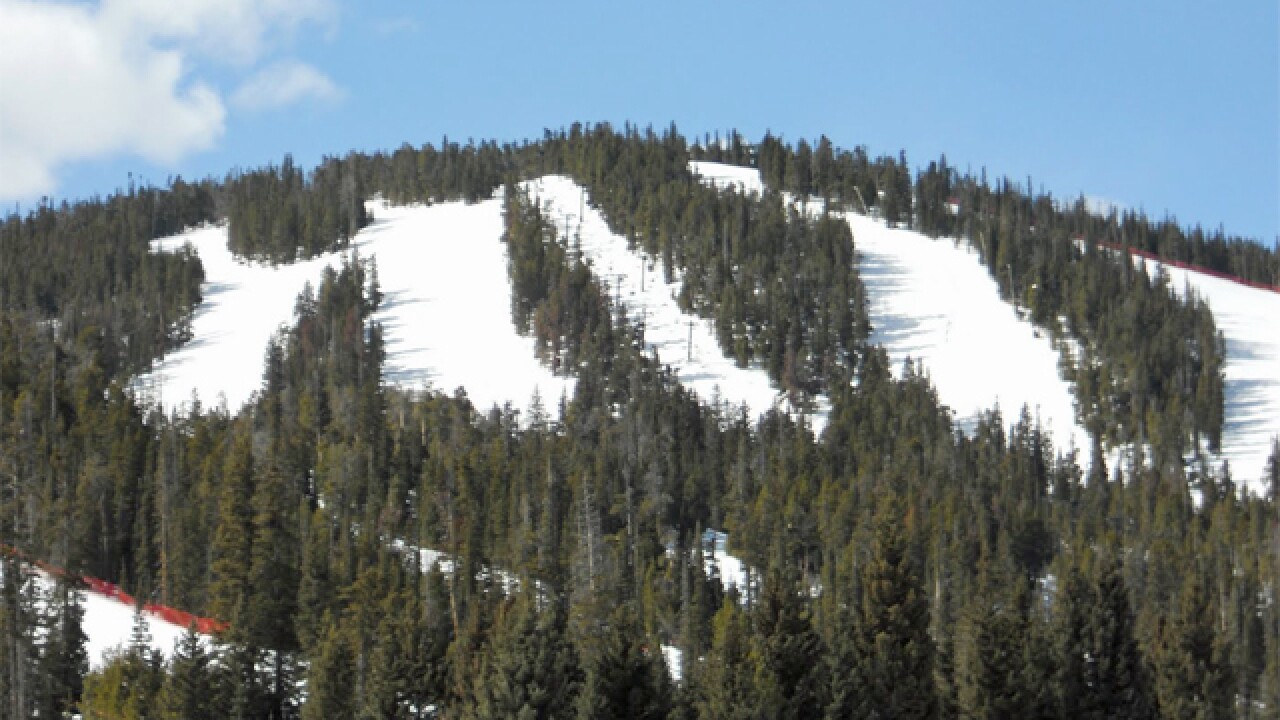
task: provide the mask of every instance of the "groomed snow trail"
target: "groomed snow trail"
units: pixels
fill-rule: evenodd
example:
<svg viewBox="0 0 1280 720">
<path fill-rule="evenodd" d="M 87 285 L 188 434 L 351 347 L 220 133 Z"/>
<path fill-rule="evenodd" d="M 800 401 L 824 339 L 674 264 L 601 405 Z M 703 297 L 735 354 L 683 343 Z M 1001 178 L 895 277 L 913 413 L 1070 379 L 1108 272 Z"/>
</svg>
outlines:
<svg viewBox="0 0 1280 720">
<path fill-rule="evenodd" d="M 706 403 L 717 397 L 733 406 L 745 405 L 752 420 L 773 407 L 789 408 L 789 403 L 772 385 L 766 372 L 755 363 L 743 369 L 724 354 L 717 339 L 713 322 L 682 311 L 675 298 L 681 286 L 678 274 L 667 283 L 660 264 L 640 251 L 628 248 L 626 239 L 613 233 L 601 213 L 592 207 L 584 189 L 568 177 L 551 175 L 521 185 L 563 235 L 566 227 L 597 278 L 608 287 L 611 296 L 625 305 L 631 322 L 643 324 L 645 344 L 656 352 L 661 362 L 674 370 L 683 386 L 694 392 Z M 820 405 L 819 411 L 809 416 L 814 432 L 820 432 L 826 421 L 826 408 Z"/>
<path fill-rule="evenodd" d="M 1058 355 L 1047 336 L 1025 321 L 999 296 L 998 288 L 975 253 L 947 239 L 935 240 L 908 230 L 887 228 L 883 222 L 855 213 L 844 213 L 853 233 L 860 274 L 870 299 L 872 342 L 886 347 L 896 376 L 901 376 L 905 359 L 917 360 L 933 381 L 941 401 L 954 411 L 960 428 L 972 429 L 981 413 L 999 405 L 1006 423 L 1015 422 L 1024 405 L 1051 436 L 1059 453 L 1075 447 L 1085 465 L 1091 460 L 1088 434 L 1074 420 L 1074 401 L 1070 385 L 1058 375 Z M 691 162 L 691 171 L 717 187 L 759 192 L 764 188 L 757 170 L 711 162 Z M 820 211 L 819 200 L 806 204 L 810 212 Z"/>
<path fill-rule="evenodd" d="M 762 195 L 764 191 L 763 181 L 757 169 L 730 165 L 708 161 L 690 161 L 689 166 L 691 171 L 706 183 L 720 189 L 735 188 L 741 193 Z"/>
<path fill-rule="evenodd" d="M 861 276 L 869 296 L 873 329 L 872 342 L 885 346 L 898 376 L 906 359 L 918 360 L 933 381 L 941 401 L 953 409 L 960 427 L 971 430 L 981 413 L 998 404 L 1006 424 L 1016 421 L 1024 405 L 1052 437 L 1057 452 L 1077 448 L 1082 465 L 1091 462 L 1091 445 L 1087 432 L 1075 421 L 1073 393 L 1070 384 L 1059 375 L 1059 356 L 1046 333 L 1036 329 L 999 296 L 998 287 L 973 250 L 950 239 L 933 239 L 906 229 L 890 229 L 883 222 L 855 213 L 844 214 L 852 228 Z"/>
<path fill-rule="evenodd" d="M 426 384 L 448 393 L 461 386 L 479 411 L 508 402 L 525 409 L 536 390 L 547 410 L 554 413 L 562 394 L 572 394 L 574 379 L 555 376 L 535 358 L 533 340 L 518 335 L 510 318 L 511 294 L 506 265 L 501 199 L 494 199 L 471 205 L 455 202 L 426 206 L 394 207 L 381 202 L 368 203 L 375 219 L 352 240 L 361 258 L 375 259 L 384 300 L 376 319 L 383 324 L 387 355 L 385 381 L 406 388 L 421 388 Z M 202 228 L 155 242 L 157 250 L 174 249 L 190 241 L 204 264 L 206 279 L 192 325 L 194 340 L 168 355 L 135 384 L 140 393 L 159 400 L 167 411 L 189 403 L 194 391 L 207 406 L 224 396 L 231 412 L 240 409 L 260 386 L 267 343 L 277 328 L 291 326 L 296 298 L 308 281 L 317 290 L 324 267 L 340 265 L 342 254 L 332 253 L 302 262 L 274 267 L 243 262 L 228 252 L 226 226 Z"/>
<path fill-rule="evenodd" d="M 1257 493 L 1266 493 L 1265 473 L 1273 438 L 1280 437 L 1280 294 L 1247 286 L 1194 271 L 1135 257 L 1135 264 L 1151 263 L 1147 271 L 1154 274 L 1161 266 L 1169 276 L 1171 289 L 1183 296 L 1188 289 L 1209 303 L 1218 328 L 1226 339 L 1225 394 L 1225 418 L 1222 451 L 1218 458 L 1228 460 L 1234 481 Z"/>
<path fill-rule="evenodd" d="M 111 650 L 127 648 L 132 635 L 135 608 L 119 601 L 88 590 L 81 590 L 83 614 L 81 626 L 86 636 L 85 650 L 92 670 L 102 668 L 105 654 Z M 151 648 L 170 658 L 176 645 L 187 629 L 177 626 L 151 614 L 146 614 Z M 39 586 L 41 597 L 46 597 L 55 589 L 55 580 L 42 570 L 34 569 L 32 579 Z"/>
</svg>

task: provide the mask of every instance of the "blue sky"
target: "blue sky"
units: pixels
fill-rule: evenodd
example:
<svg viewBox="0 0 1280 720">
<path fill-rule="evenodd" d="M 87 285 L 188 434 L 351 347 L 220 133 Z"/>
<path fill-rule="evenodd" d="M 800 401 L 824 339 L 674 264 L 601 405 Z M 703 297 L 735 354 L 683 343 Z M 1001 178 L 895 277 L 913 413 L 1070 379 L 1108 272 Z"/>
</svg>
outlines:
<svg viewBox="0 0 1280 720">
<path fill-rule="evenodd" d="M 0 201 L 6 209 L 46 194 L 61 198 L 106 193 L 126 183 L 127 172 L 160 182 L 169 175 L 200 176 L 277 160 L 287 151 L 308 166 L 326 155 L 466 138 L 518 140 L 580 120 L 677 126 L 688 135 L 735 127 L 754 140 L 768 129 L 791 140 L 825 134 L 839 146 L 867 145 L 873 153 L 905 151 L 915 165 L 945 153 L 952 165 L 1033 182 L 1058 196 L 1090 196 L 1271 242 L 1280 234 L 1280 19 L 1274 0 L 1209 3 L 1024 2 L 563 3 L 285 0 L 165 3 L 162 16 L 145 0 L 110 0 L 87 6 L 0 0 L 0 13 L 24 12 L 28 22 L 77 24 L 118 41 L 121 78 L 89 78 L 76 90 L 76 67 L 57 67 L 52 90 L 15 85 L 14 74 L 37 76 L 70 53 L 1 40 L 0 91 Z M 95 101 L 92 111 L 74 101 L 116 81 L 145 89 Z M 59 89 L 69 85 L 56 116 L 29 109 Z M 148 80 L 176 56 L 180 70 L 165 82 Z M 73 153 L 57 144 L 59 138 L 83 138 Z M 86 60 L 86 74 L 114 64 Z M 44 171 L 44 183 L 19 181 Z"/>
</svg>

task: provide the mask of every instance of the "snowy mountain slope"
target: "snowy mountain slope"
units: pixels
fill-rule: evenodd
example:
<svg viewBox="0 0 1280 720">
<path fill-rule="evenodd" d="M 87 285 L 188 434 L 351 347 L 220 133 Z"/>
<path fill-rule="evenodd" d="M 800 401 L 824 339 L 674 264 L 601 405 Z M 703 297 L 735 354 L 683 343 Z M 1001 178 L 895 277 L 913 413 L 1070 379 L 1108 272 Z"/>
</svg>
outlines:
<svg viewBox="0 0 1280 720">
<path fill-rule="evenodd" d="M 678 275 L 666 283 L 661 267 L 639 250 L 628 249 L 626 239 L 611 232 L 602 214 L 590 205 L 581 186 L 565 176 L 546 176 L 522 186 L 561 230 L 568 226 L 571 237 L 577 235 L 580 249 L 593 272 L 627 308 L 630 320 L 644 326 L 646 344 L 657 352 L 659 359 L 677 373 L 681 383 L 705 401 L 718 397 L 732 405 L 745 405 L 753 418 L 775 406 L 788 407 L 788 402 L 772 385 L 766 372 L 758 366 L 738 367 L 720 348 L 712 322 L 683 312 L 675 300 L 680 284 Z M 816 433 L 826 424 L 826 411 L 821 407 L 809 417 Z"/>
<path fill-rule="evenodd" d="M 1271 449 L 1272 438 L 1280 437 L 1280 293 L 1266 291 L 1190 270 L 1167 265 L 1135 256 L 1134 264 L 1150 263 L 1149 272 L 1154 273 L 1161 266 L 1169 276 L 1171 290 L 1184 295 L 1188 289 L 1207 301 L 1214 314 L 1216 324 L 1226 339 L 1225 396 L 1225 419 L 1221 458 L 1228 460 L 1235 481 L 1257 492 L 1265 492 L 1266 488 L 1262 481 Z"/>
<path fill-rule="evenodd" d="M 705 182 L 721 189 L 735 187 L 741 192 L 748 193 L 763 194 L 764 186 L 758 170 L 749 168 L 708 161 L 690 161 L 689 166 L 691 171 Z"/>
<path fill-rule="evenodd" d="M 897 375 L 907 357 L 920 362 L 933 381 L 942 402 L 954 410 L 960 427 L 972 427 L 981 413 L 999 404 L 1007 422 L 1013 422 L 1025 404 L 1063 452 L 1074 445 L 1087 463 L 1090 449 L 1087 432 L 1074 421 L 1073 398 L 1069 384 L 1058 376 L 1058 355 L 1047 336 L 1042 336 L 1004 301 L 976 255 L 946 240 L 935 240 L 911 231 L 887 228 L 884 223 L 853 212 L 844 214 L 852 229 L 862 278 L 868 292 L 873 330 L 872 342 L 885 346 Z M 757 170 L 708 162 L 691 163 L 692 171 L 721 188 L 733 184 L 758 191 L 763 186 Z M 820 212 L 820 202 L 809 202 L 809 212 Z"/>
<path fill-rule="evenodd" d="M 405 387 L 420 387 L 425 383 L 448 392 L 461 385 L 479 411 L 508 402 L 523 408 L 537 390 L 547 408 L 554 410 L 562 393 L 572 393 L 573 380 L 552 375 L 534 356 L 533 341 L 517 334 L 512 323 L 500 198 L 476 204 L 446 203 L 430 206 L 392 207 L 378 201 L 369 204 L 376 220 L 352 241 L 361 257 L 375 259 L 384 300 L 376 319 L 383 324 L 387 350 L 386 381 Z M 158 251 L 192 243 L 204 264 L 206 280 L 192 326 L 194 339 L 166 357 L 136 383 L 139 392 L 161 401 L 167 411 L 189 402 L 194 391 L 208 405 L 224 395 L 232 412 L 241 407 L 260 386 L 265 348 L 273 332 L 291 323 L 295 300 L 307 281 L 317 287 L 324 267 L 342 261 L 336 253 L 276 268 L 239 261 L 226 248 L 226 226 L 204 228 L 156 241 Z"/>
<path fill-rule="evenodd" d="M 860 263 L 860 272 L 870 299 L 873 329 L 872 342 L 884 345 L 897 373 L 907 357 L 920 361 L 937 388 L 940 400 L 955 411 L 960 427 L 971 427 L 981 413 L 998 403 L 1007 423 L 1016 420 L 1024 404 L 1052 436 L 1058 452 L 1075 446 L 1083 463 L 1088 463 L 1091 444 L 1087 433 L 1075 420 L 1071 385 L 1059 376 L 1058 355 L 1047 335 L 1036 330 L 1030 322 L 1020 319 L 1014 309 L 1000 298 L 997 285 L 973 251 L 946 239 L 932 239 L 913 231 L 887 228 L 883 222 L 855 213 L 847 213 Z"/>
<path fill-rule="evenodd" d="M 299 292 L 307 281 L 317 282 L 325 266 L 339 262 L 336 253 L 289 265 L 274 267 L 239 262 L 227 249 L 227 227 L 211 226 L 156 240 L 152 246 L 158 251 L 172 251 L 189 242 L 201 259 L 206 278 L 201 287 L 202 299 L 192 321 L 193 339 L 164 358 L 151 371 L 135 380 L 135 388 L 149 399 L 159 401 L 168 410 L 190 401 L 196 391 L 202 404 L 213 405 L 224 396 L 229 410 L 237 411 L 260 385 L 267 342 L 278 327 L 289 321 Z"/>
</svg>

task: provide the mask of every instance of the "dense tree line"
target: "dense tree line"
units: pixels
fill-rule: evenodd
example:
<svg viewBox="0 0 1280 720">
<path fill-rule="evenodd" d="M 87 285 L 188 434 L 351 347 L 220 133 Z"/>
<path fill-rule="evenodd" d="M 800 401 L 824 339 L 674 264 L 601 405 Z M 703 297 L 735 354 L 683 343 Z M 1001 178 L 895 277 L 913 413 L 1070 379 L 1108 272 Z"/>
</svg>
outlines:
<svg viewBox="0 0 1280 720">
<path fill-rule="evenodd" d="M 849 372 L 869 332 L 865 294 L 853 262 L 853 240 L 846 224 L 829 216 L 813 219 L 773 195 L 755 199 L 703 186 L 690 172 L 687 142 L 672 128 L 660 134 L 627 126 L 618 132 L 608 125 L 573 126 L 568 131 L 547 132 L 538 143 L 458 145 L 445 139 L 440 148 L 404 146 L 392 154 L 351 155 L 342 160 L 327 160 L 317 171 L 342 178 L 394 202 L 476 201 L 491 196 L 496 188 L 549 173 L 567 174 L 585 187 L 614 230 L 645 251 L 669 280 L 679 277 L 681 305 L 699 315 L 715 319 L 721 347 L 741 365 L 759 361 L 775 382 L 798 402 L 805 402 Z M 299 227 L 329 227 L 319 214 L 350 205 L 346 189 L 325 191 L 317 181 L 306 202 L 295 199 L 303 187 L 300 171 L 287 166 L 246 174 L 230 186 L 232 247 L 239 253 L 259 257 L 266 242 L 267 258 L 285 261 L 340 247 L 349 234 L 328 232 L 333 244 L 313 244 Z M 254 208 L 255 222 L 244 208 Z M 283 244 L 265 238 L 284 238 Z"/>
<path fill-rule="evenodd" d="M 1280 452 L 1273 458 L 1266 496 L 1237 493 L 1223 475 L 1195 505 L 1181 464 L 1082 468 L 1023 414 L 1011 423 L 993 411 L 968 435 L 958 433 L 926 378 L 911 366 L 896 380 L 881 349 L 869 348 L 851 357 L 822 436 L 783 412 L 757 418 L 692 397 L 642 346 L 641 335 L 533 204 L 510 189 L 505 194 L 515 316 L 544 343 L 565 338 L 554 353 L 579 376 L 573 397 L 547 399 L 558 411 L 474 408 L 463 393 L 409 392 L 385 386 L 376 265 L 354 254 L 299 297 L 293 323 L 265 349 L 262 388 L 243 412 L 200 406 L 171 417 L 137 404 L 124 390 L 130 375 L 79 344 L 50 339 L 39 324 L 7 314 L 0 335 L 0 539 L 37 557 L 121 583 L 135 595 L 230 620 L 231 628 L 208 651 L 189 636 L 167 662 L 146 651 L 141 622 L 130 646 L 83 680 L 78 709 L 88 717 L 678 717 L 1010 717 L 1264 717 L 1280 706 L 1280 617 L 1270 597 L 1278 579 Z M 76 669 L 74 652 L 33 647 L 35 620 L 11 594 L 24 587 L 5 567 L 0 678 L 38 678 L 31 664 L 47 656 Z M 622 145 L 655 154 L 683 141 L 624 136 L 550 142 L 510 153 L 556 166 L 575 147 L 605 166 Z M 704 540 L 708 529 L 728 530 L 730 548 L 749 568 L 747 586 L 725 590 Z M 31 716 L 40 697 L 72 697 L 5 680 L 3 701 L 14 717 Z M 682 650 L 681 681 L 672 683 L 661 658 L 664 644 Z M 493 147 L 483 153 L 496 168 L 506 152 Z"/>
<path fill-rule="evenodd" d="M 1191 293 L 1180 294 L 1161 273 L 1153 275 L 1122 257 L 1082 239 L 1095 218 L 1079 208 L 1064 214 L 1047 195 L 1031 196 L 1004 181 L 992 188 L 971 178 L 958 178 L 943 160 L 921 173 L 917 186 L 923 231 L 939 235 L 955 234 L 969 239 L 1007 299 L 1024 309 L 1032 321 L 1048 330 L 1059 344 L 1065 376 L 1073 382 L 1080 419 L 1100 446 L 1133 443 L 1138 447 L 1150 446 L 1156 462 L 1176 465 L 1186 453 L 1219 450 L 1224 419 L 1225 347 L 1207 303 Z M 948 197 L 957 203 L 958 211 L 943 210 Z"/>
<path fill-rule="evenodd" d="M 855 365 L 869 331 L 865 292 L 857 275 L 852 236 L 846 223 L 830 216 L 813 219 L 771 193 L 762 198 L 708 188 L 690 173 L 687 142 L 672 128 L 660 134 L 628 128 L 617 134 L 607 126 L 575 128 L 556 142 L 543 142 L 547 153 L 563 162 L 567 172 L 587 189 L 592 203 L 600 207 L 613 230 L 661 262 L 668 280 L 678 272 L 682 284 L 678 299 L 686 310 L 715 320 L 721 348 L 741 365 L 758 361 L 780 387 L 800 402 L 845 380 Z"/>
<path fill-rule="evenodd" d="M 152 253 L 149 241 L 215 219 L 214 189 L 210 183 L 189 184 L 178 178 L 165 188 L 130 186 L 129 190 L 106 198 L 56 206 L 46 202 L 23 216 L 11 213 L 0 222 L 0 312 L 24 324 L 38 323 L 63 346 L 94 347 L 109 374 L 146 369 L 153 358 L 189 338 L 189 315 L 199 301 L 203 270 L 198 258 L 191 252 Z M 52 340 L 43 349 L 52 352 Z"/>
<path fill-rule="evenodd" d="M 1154 463 L 1178 465 L 1185 455 L 1219 450 L 1223 423 L 1225 349 L 1207 303 L 1107 250 L 1098 248 L 1094 241 L 1104 239 L 1117 245 L 1154 246 L 1141 238 L 1159 235 L 1167 240 L 1154 250 L 1178 260 L 1187 252 L 1204 255 L 1171 221 L 1154 226 L 1135 214 L 1103 219 L 1087 212 L 1081 202 L 1066 211 L 1049 196 L 1030 194 L 1004 179 L 993 186 L 982 176 L 959 175 L 943 158 L 920 172 L 913 185 L 905 156 L 869 161 L 865 149 L 838 150 L 824 137 L 814 149 L 803 139 L 792 146 L 768 135 L 755 149 L 744 146 L 734 133 L 728 142 L 713 142 L 697 154 L 712 159 L 756 164 L 766 185 L 803 197 L 816 196 L 838 206 L 870 212 L 937 237 L 959 237 L 973 245 L 1006 299 L 1052 335 L 1062 355 L 1063 374 L 1073 383 L 1079 417 L 1099 448 L 1132 443 L 1141 448 L 1150 447 Z M 1228 265 L 1268 266 L 1267 252 L 1255 243 L 1239 243 Z"/>
<path fill-rule="evenodd" d="M 346 248 L 350 240 L 369 220 L 365 205 L 366 195 L 351 161 L 327 158 L 308 176 L 286 155 L 282 164 L 229 175 L 223 185 L 229 228 L 229 248 L 238 255 L 255 260 L 276 263 L 290 263 L 298 259 Z"/>
</svg>

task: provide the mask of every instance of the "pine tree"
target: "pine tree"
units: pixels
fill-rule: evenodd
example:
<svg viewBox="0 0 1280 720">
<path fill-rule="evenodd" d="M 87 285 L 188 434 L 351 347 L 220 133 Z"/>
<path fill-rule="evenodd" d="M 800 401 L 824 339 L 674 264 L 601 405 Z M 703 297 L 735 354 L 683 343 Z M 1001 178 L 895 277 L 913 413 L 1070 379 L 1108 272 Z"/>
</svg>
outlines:
<svg viewBox="0 0 1280 720">
<path fill-rule="evenodd" d="M 1205 589 L 1201 573 L 1193 571 L 1187 575 L 1173 615 L 1159 632 L 1157 640 L 1155 688 L 1160 708 L 1160 716 L 1169 720 L 1214 720 L 1233 717 L 1235 713 L 1233 675 L 1227 647 L 1218 633 L 1216 623 L 1217 609 Z"/>
<path fill-rule="evenodd" d="M 1058 670 L 1055 686 L 1061 716 L 1087 720 L 1120 717 L 1142 720 L 1155 717 L 1156 710 L 1147 670 L 1135 639 L 1135 623 L 1119 565 L 1115 560 L 1103 558 L 1092 574 L 1092 581 L 1085 579 L 1078 570 L 1071 570 L 1057 599 L 1054 640 Z"/>
<path fill-rule="evenodd" d="M 355 693 L 356 665 L 355 652 L 352 640 L 346 630 L 327 615 L 324 623 L 325 629 L 312 655 L 312 661 L 307 676 L 308 695 L 301 713 L 302 720 L 346 720 L 356 718 L 357 700 Z"/>
<path fill-rule="evenodd" d="M 821 638 L 813 628 L 809 608 L 802 595 L 802 584 L 776 570 L 767 574 L 760 599 L 753 615 L 754 625 L 756 687 L 759 694 L 761 712 L 772 718 L 797 720 L 819 717 L 825 708 L 829 681 L 824 663 L 819 661 L 827 655 Z"/>
<path fill-rule="evenodd" d="M 698 696 L 696 704 L 699 718 L 703 720 L 730 720 L 753 717 L 757 707 L 754 680 L 751 664 L 750 631 L 746 614 L 738 607 L 735 595 L 726 598 L 713 620 L 711 647 L 701 668 L 690 679 Z"/>
<path fill-rule="evenodd" d="M 581 673 L 576 652 L 565 636 L 564 612 L 553 602 L 539 609 L 535 590 L 526 590 L 507 601 L 498 619 L 496 634 L 483 659 L 481 670 L 475 679 L 470 700 L 463 716 L 471 720 L 497 720 L 501 719 L 538 720 L 568 719 L 576 716 L 576 699 L 581 683 Z"/>
<path fill-rule="evenodd" d="M 253 459 L 247 423 L 238 423 L 226 459 L 218 497 L 218 513 L 212 541 L 211 581 L 209 587 L 209 611 L 211 615 L 229 622 L 233 628 L 242 624 L 240 614 L 244 611 L 247 598 L 253 528 L 250 502 L 253 492 Z"/>
<path fill-rule="evenodd" d="M 167 720 L 215 720 L 220 717 L 220 707 L 216 693 L 216 684 L 210 655 L 204 645 L 205 641 L 196 631 L 193 624 L 177 642 L 170 667 L 159 701 L 161 716 Z"/>
<path fill-rule="evenodd" d="M 933 641 L 928 635 L 930 607 L 908 551 L 901 500 L 887 495 L 879 504 L 875 517 L 876 530 L 869 559 L 861 570 L 860 594 L 855 612 L 845 614 L 836 631 L 831 701 L 827 715 L 831 720 L 880 717 L 933 719 L 938 715 L 939 705 L 933 678 Z"/>
<path fill-rule="evenodd" d="M 590 648 L 583 648 L 587 657 L 584 683 L 578 701 L 578 717 L 582 720 L 658 720 L 669 716 L 673 689 L 668 679 L 667 669 L 656 646 L 651 649 L 642 642 L 638 625 L 629 609 L 623 606 L 614 613 L 601 637 L 589 639 Z"/>
<path fill-rule="evenodd" d="M 0 553 L 0 709 L 6 717 L 30 717 L 37 699 L 38 677 L 36 661 L 39 656 L 37 641 L 38 619 L 37 584 L 33 574 L 21 562 L 7 554 Z"/>
<path fill-rule="evenodd" d="M 87 640 L 83 627 L 84 610 L 80 591 L 73 582 L 60 576 L 53 590 L 47 612 L 50 619 L 44 647 L 39 660 L 39 673 L 42 679 L 42 699 L 39 711 L 40 717 L 60 717 L 72 710 L 79 701 L 83 688 L 83 679 L 89 668 L 86 646 Z"/>
<path fill-rule="evenodd" d="M 392 718 L 430 718 L 429 709 L 445 702 L 445 685 L 448 672 L 445 656 L 448 647 L 450 626 L 446 614 L 439 613 L 432 617 L 413 588 L 391 593 L 380 605 L 381 618 L 377 628 L 373 647 L 370 652 L 363 685 L 362 712 L 365 717 Z"/>
<path fill-rule="evenodd" d="M 1045 690 L 1046 661 L 1036 650 L 1040 643 L 1030 605 L 1032 601 L 1027 580 L 1010 573 L 984 573 L 980 575 L 978 590 L 962 612 L 957 634 L 957 661 L 956 674 L 958 713 L 961 718 L 1003 719 L 1051 717 L 1053 708 Z"/>
</svg>

